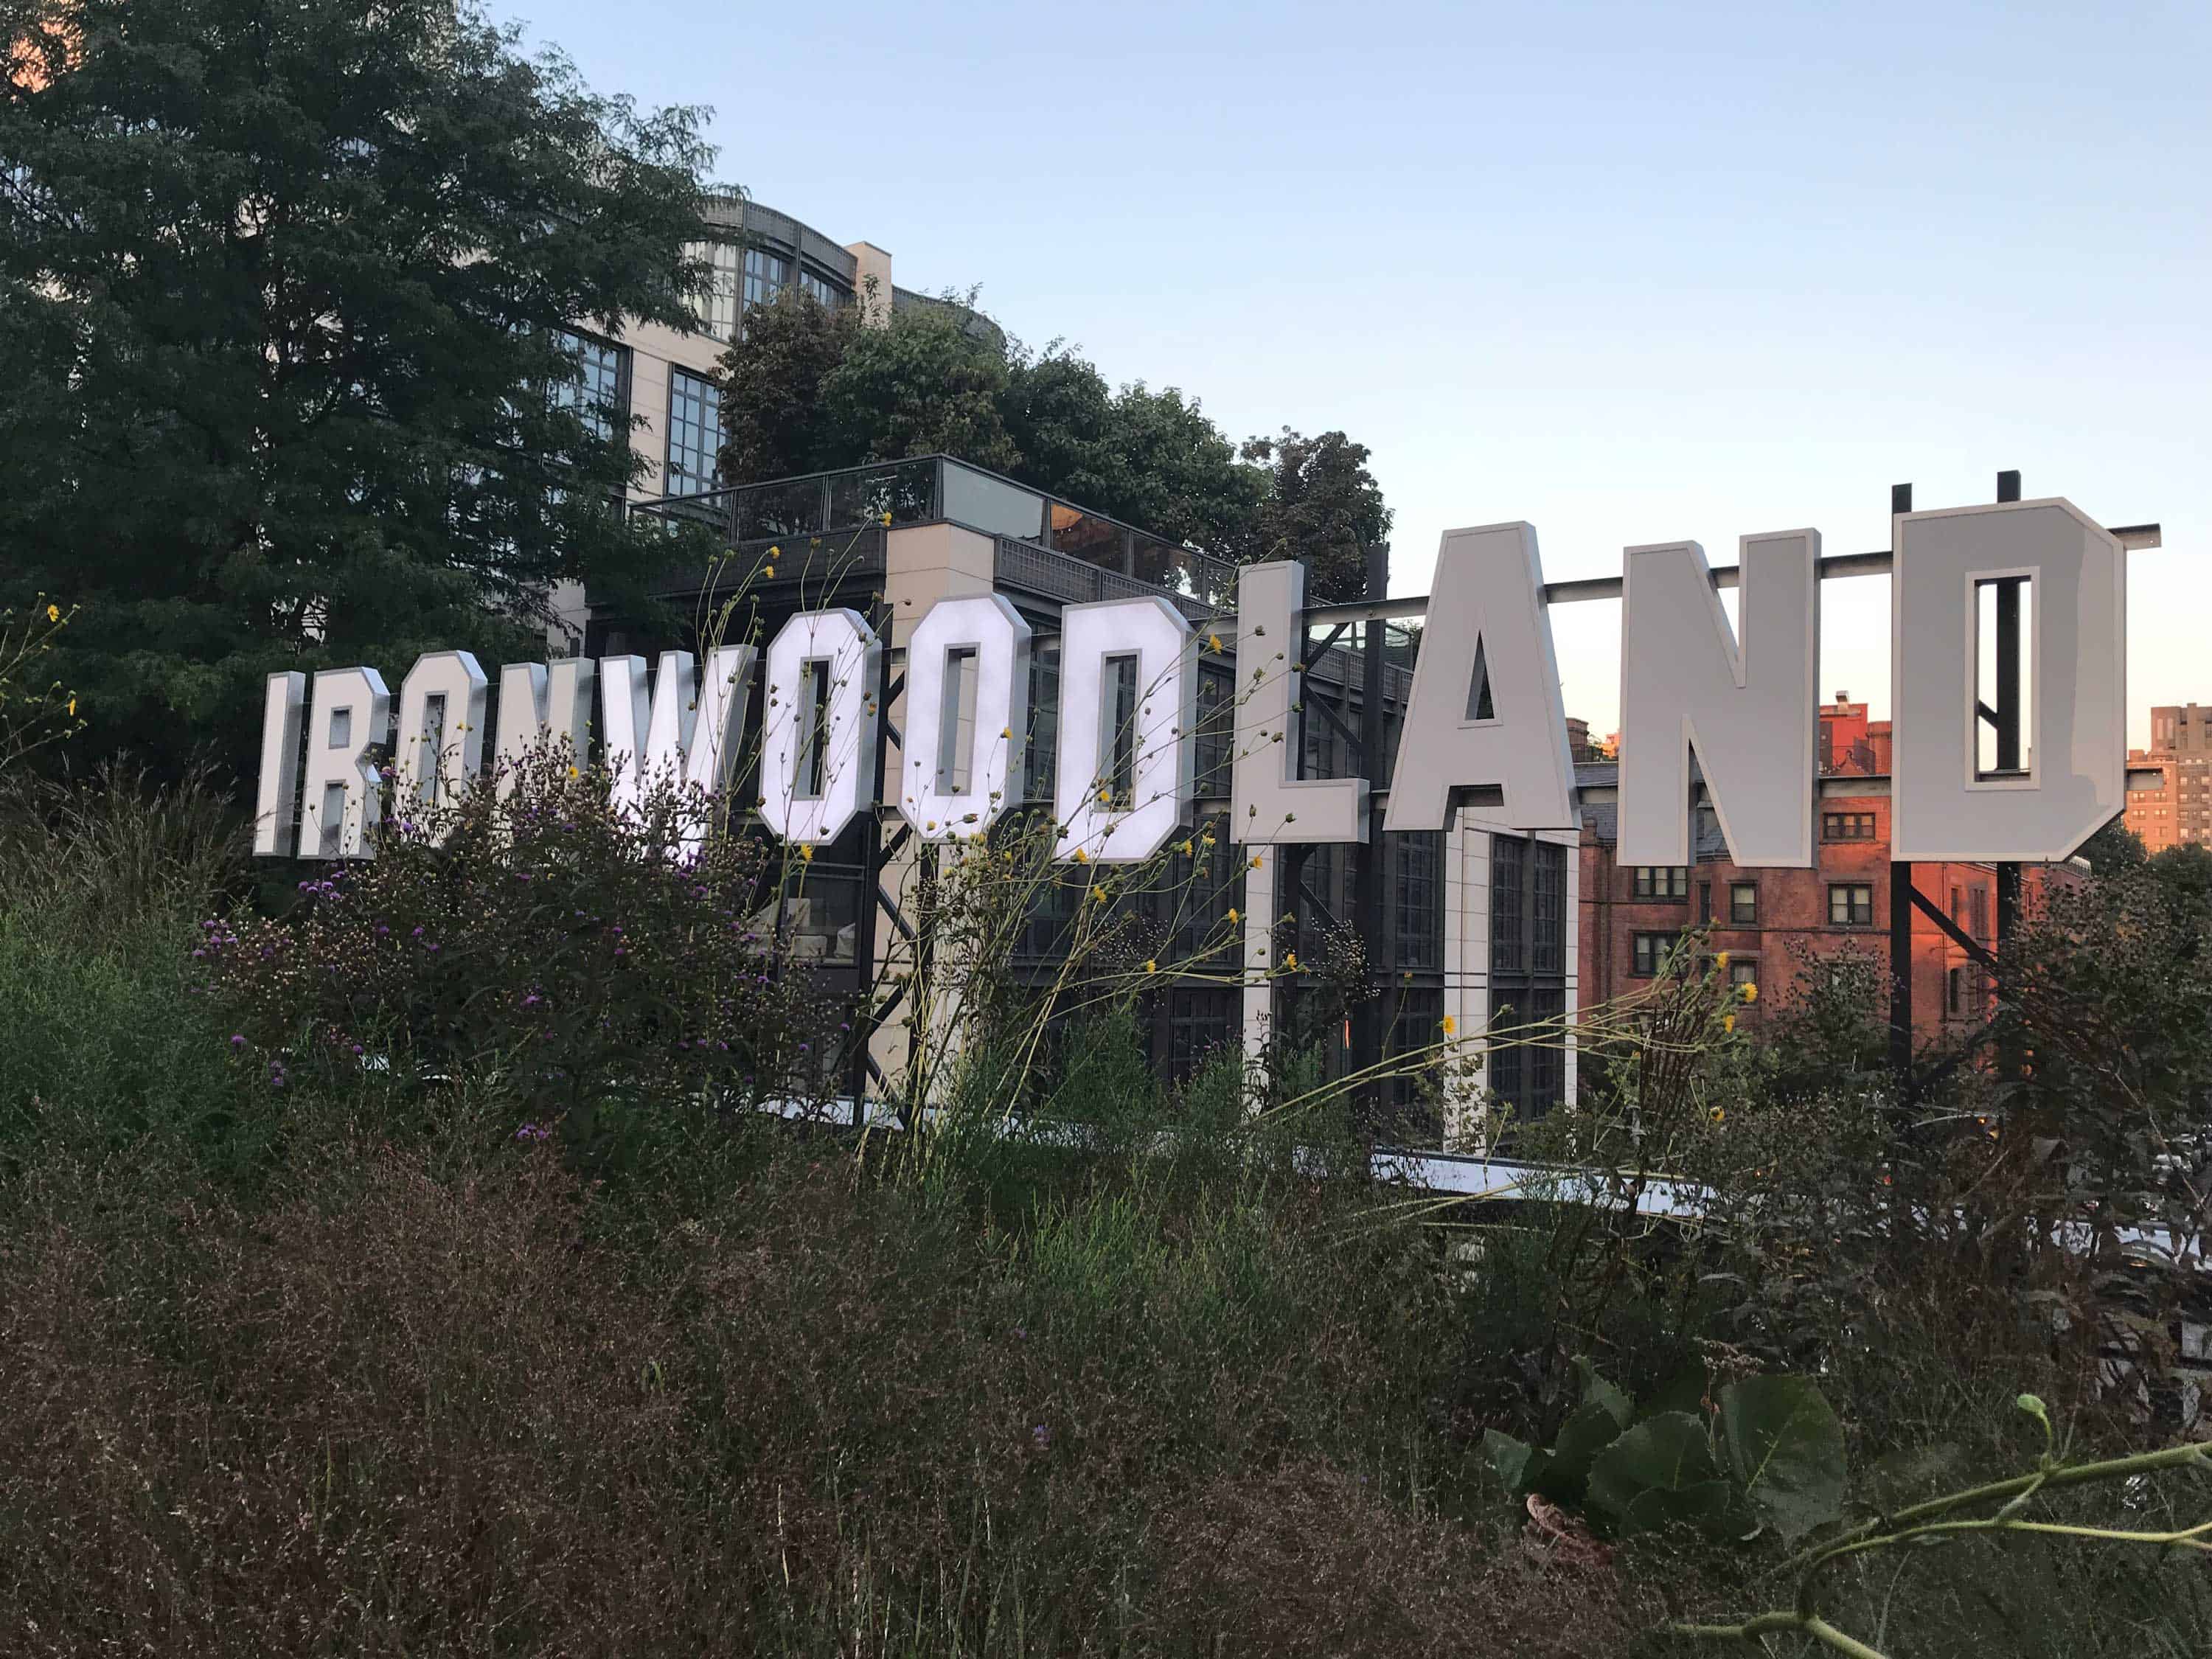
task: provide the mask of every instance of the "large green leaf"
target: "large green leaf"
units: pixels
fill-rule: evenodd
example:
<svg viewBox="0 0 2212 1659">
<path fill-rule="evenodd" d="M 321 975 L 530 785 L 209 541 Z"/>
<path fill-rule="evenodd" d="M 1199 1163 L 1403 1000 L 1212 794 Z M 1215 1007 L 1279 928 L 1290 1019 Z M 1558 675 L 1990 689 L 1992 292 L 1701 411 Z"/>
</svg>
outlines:
<svg viewBox="0 0 2212 1659">
<path fill-rule="evenodd" d="M 1549 1455 L 1538 1449 L 1494 1430 L 1486 1430 L 1482 1439 L 1488 1462 L 1507 1489 L 1517 1497 L 1531 1491 L 1550 1462 Z"/>
<path fill-rule="evenodd" d="M 1552 1451 L 1547 1467 L 1538 1475 L 1532 1476 L 1528 1484 L 1544 1495 L 1563 1504 L 1577 1504 L 1582 1500 L 1589 1471 L 1595 1456 L 1620 1435 L 1625 1423 L 1616 1418 L 1610 1405 L 1600 1398 L 1578 1407 L 1562 1427 Z"/>
<path fill-rule="evenodd" d="M 1682 1412 L 1657 1414 L 1624 1433 L 1600 1453 L 1589 1472 L 1587 1506 L 1620 1536 L 1672 1524 L 1692 1524 L 1717 1537 L 1741 1537 L 1753 1529 L 1751 1517 L 1735 1486 L 1723 1478 L 1713 1457 L 1705 1427 L 1697 1417 Z"/>
<path fill-rule="evenodd" d="M 1624 1391 L 1601 1376 L 1588 1357 L 1577 1357 L 1573 1363 L 1582 1380 L 1582 1404 L 1586 1406 L 1593 1403 L 1601 1404 L 1620 1428 L 1627 1428 L 1632 1415 L 1632 1401 Z"/>
<path fill-rule="evenodd" d="M 1732 1384 L 1720 1395 L 1719 1418 L 1722 1442 L 1731 1470 L 1760 1516 L 1786 1541 L 1793 1540 L 1841 1515 L 1845 1484 L 1845 1450 L 1842 1426 L 1817 1387 L 1803 1377 L 1765 1375 Z"/>
</svg>

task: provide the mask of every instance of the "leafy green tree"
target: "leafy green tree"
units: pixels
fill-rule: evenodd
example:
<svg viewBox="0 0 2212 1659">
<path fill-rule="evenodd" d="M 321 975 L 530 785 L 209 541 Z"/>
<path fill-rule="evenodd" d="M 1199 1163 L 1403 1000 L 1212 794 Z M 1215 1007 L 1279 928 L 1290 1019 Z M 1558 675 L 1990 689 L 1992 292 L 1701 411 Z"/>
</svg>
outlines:
<svg viewBox="0 0 2212 1659">
<path fill-rule="evenodd" d="M 1005 472 L 1018 467 L 1022 459 L 1007 432 L 1001 407 L 1010 378 L 1005 348 L 995 337 L 969 331 L 963 313 L 949 306 L 924 305 L 894 313 L 886 327 L 849 327 L 843 354 L 821 382 L 819 416 L 832 443 L 845 453 L 833 465 L 941 452 L 956 454 L 981 466 Z"/>
<path fill-rule="evenodd" d="M 420 649 L 465 644 L 496 657 L 532 646 L 551 582 L 577 578 L 619 596 L 648 574 L 657 544 L 607 510 L 634 471 L 627 432 L 582 375 L 579 327 L 611 333 L 625 316 L 682 325 L 702 271 L 685 248 L 708 235 L 698 212 L 698 112 L 638 112 L 627 100 L 593 96 L 562 58 L 520 57 L 514 33 L 452 1 L 72 0 L 61 27 L 50 0 L 0 0 L 0 40 L 14 41 L 0 107 L 0 604 L 46 591 L 81 608 L 54 666 L 79 693 L 93 747 L 175 748 L 179 724 L 236 761 L 251 755 L 263 676 L 273 670 L 363 661 L 402 669 Z"/>
<path fill-rule="evenodd" d="M 1356 598 L 1364 589 L 1366 546 L 1387 540 L 1391 520 L 1362 447 L 1335 430 L 1310 440 L 1292 431 L 1237 447 L 1182 390 L 1134 382 L 1115 390 L 1091 362 L 1057 342 L 1033 351 L 970 324 L 968 307 L 915 307 L 894 312 L 882 328 L 863 326 L 856 308 L 828 311 L 810 297 L 788 292 L 748 312 L 746 331 L 723 358 L 726 423 L 721 476 L 736 483 L 936 452 L 951 453 L 1160 535 L 1236 561 L 1304 556 L 1316 571 L 1312 591 L 1323 599 Z"/>
<path fill-rule="evenodd" d="M 744 332 L 721 360 L 724 445 L 718 460 L 718 476 L 727 483 L 791 477 L 850 463 L 858 457 L 854 446 L 831 429 L 821 400 L 823 381 L 840 363 L 860 323 L 855 308 L 828 307 L 792 283 L 773 298 L 746 311 Z"/>
<path fill-rule="evenodd" d="M 1336 429 L 1308 438 L 1285 427 L 1278 439 L 1252 439 L 1242 450 L 1244 459 L 1269 470 L 1270 487 L 1260 505 L 1242 556 L 1249 561 L 1302 556 L 1310 566 L 1310 591 L 1324 600 L 1350 600 L 1364 593 L 1367 548 L 1387 544 L 1393 518 L 1367 465 L 1370 451 Z"/>
</svg>

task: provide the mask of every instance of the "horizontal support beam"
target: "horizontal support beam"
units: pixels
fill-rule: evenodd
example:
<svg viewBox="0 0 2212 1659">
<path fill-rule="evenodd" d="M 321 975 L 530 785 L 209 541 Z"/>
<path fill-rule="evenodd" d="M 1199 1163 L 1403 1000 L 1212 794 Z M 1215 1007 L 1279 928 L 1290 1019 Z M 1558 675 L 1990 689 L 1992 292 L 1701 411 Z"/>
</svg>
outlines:
<svg viewBox="0 0 2212 1659">
<path fill-rule="evenodd" d="M 1425 615 L 1429 602 L 1426 595 L 1310 607 L 1304 612 L 1303 623 L 1308 628 L 1365 621 L 1414 619 Z M 1553 605 L 1623 598 L 1624 578 L 1617 575 L 1547 583 L 1543 592 L 1547 602 Z M 1820 560 L 1820 576 L 1823 580 L 1890 574 L 1893 564 L 1893 552 L 1886 550 L 1825 556 Z M 2161 526 L 2154 524 L 2113 527 L 2108 531 L 2129 550 L 2147 550 L 2162 546 Z M 1740 567 L 1730 565 L 1712 568 L 1711 576 L 1716 589 L 1732 589 L 1740 584 Z"/>
</svg>

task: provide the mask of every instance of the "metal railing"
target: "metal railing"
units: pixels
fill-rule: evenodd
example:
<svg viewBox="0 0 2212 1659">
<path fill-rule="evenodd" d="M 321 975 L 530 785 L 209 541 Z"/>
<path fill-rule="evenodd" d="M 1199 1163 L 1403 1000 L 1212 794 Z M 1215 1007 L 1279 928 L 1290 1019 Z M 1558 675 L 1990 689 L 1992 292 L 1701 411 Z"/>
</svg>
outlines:
<svg viewBox="0 0 2212 1659">
<path fill-rule="evenodd" d="M 1165 594 L 1195 620 L 1223 612 L 1232 605 L 1236 566 L 996 474 L 942 454 L 766 481 L 634 503 L 631 515 L 698 526 L 732 550 L 794 543 L 803 545 L 854 531 L 938 522 L 955 523 L 996 538 L 1002 575 L 1011 585 L 1066 602 L 1150 593 Z"/>
</svg>

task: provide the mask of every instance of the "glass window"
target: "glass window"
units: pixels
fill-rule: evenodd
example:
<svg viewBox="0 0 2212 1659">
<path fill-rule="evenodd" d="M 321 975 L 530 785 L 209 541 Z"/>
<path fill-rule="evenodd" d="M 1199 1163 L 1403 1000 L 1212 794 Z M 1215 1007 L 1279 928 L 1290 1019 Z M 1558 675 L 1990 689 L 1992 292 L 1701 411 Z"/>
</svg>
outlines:
<svg viewBox="0 0 2212 1659">
<path fill-rule="evenodd" d="M 1666 933 L 1640 933 L 1632 936 L 1631 975 L 1635 977 L 1653 977 L 1658 974 L 1678 935 Z"/>
<path fill-rule="evenodd" d="M 564 330 L 556 337 L 574 355 L 579 368 L 579 380 L 558 383 L 553 389 L 553 405 L 574 409 L 586 428 L 603 440 L 611 438 L 618 428 L 626 434 L 629 425 L 627 349 Z"/>
<path fill-rule="evenodd" d="M 1731 986 L 1740 988 L 1756 985 L 1759 981 L 1759 965 L 1756 957 L 1731 957 L 1729 968 L 1729 976 Z"/>
<path fill-rule="evenodd" d="M 1176 987 L 1167 996 L 1168 1034 L 1167 1073 L 1172 1081 L 1186 1079 L 1218 1051 L 1236 1040 L 1237 993 L 1230 988 Z"/>
<path fill-rule="evenodd" d="M 1729 919 L 1731 925 L 1741 927 L 1755 925 L 1758 920 L 1756 884 L 1753 883 L 1731 884 L 1729 890 Z"/>
<path fill-rule="evenodd" d="M 1565 929 L 1566 848 L 1555 843 L 1537 842 L 1529 848 L 1533 861 L 1533 923 L 1530 969 L 1536 974 L 1557 974 L 1563 971 Z"/>
<path fill-rule="evenodd" d="M 1492 973 L 1522 973 L 1527 964 L 1523 949 L 1524 885 L 1528 842 L 1517 838 L 1493 836 L 1492 842 Z"/>
<path fill-rule="evenodd" d="M 671 372 L 665 493 L 671 495 L 698 494 L 714 488 L 717 459 L 723 438 L 720 413 L 720 388 L 713 380 L 673 367 Z"/>
<path fill-rule="evenodd" d="M 1437 881 L 1443 841 L 1443 832 L 1415 831 L 1387 834 L 1382 837 L 1385 877 L 1395 901 L 1395 965 L 1401 969 L 1434 969 L 1441 963 L 1441 909 Z M 1537 951 L 1540 956 L 1544 945 L 1540 924 Z"/>
<path fill-rule="evenodd" d="M 743 299 L 746 308 L 773 299 L 787 283 L 789 276 L 788 262 L 761 248 L 748 248 L 744 251 L 743 272 Z"/>
<path fill-rule="evenodd" d="M 1200 666 L 1198 685 L 1198 721 L 1194 741 L 1194 793 L 1200 800 L 1231 797 L 1234 754 L 1235 694 L 1233 677 L 1228 671 L 1208 664 Z"/>
<path fill-rule="evenodd" d="M 690 305 L 702 331 L 714 338 L 726 342 L 733 338 L 737 322 L 739 285 L 740 249 L 728 243 L 692 244 L 686 251 L 689 257 L 706 262 L 711 267 L 707 289 L 690 295 Z"/>
<path fill-rule="evenodd" d="M 812 272 L 802 270 L 798 276 L 798 284 L 801 291 L 827 307 L 835 307 L 841 304 L 845 297 L 843 290 L 826 279 Z"/>
<path fill-rule="evenodd" d="M 1823 839 L 1829 841 L 1873 840 L 1875 836 L 1875 818 L 1872 812 L 1848 812 L 1823 814 Z"/>
<path fill-rule="evenodd" d="M 1555 843 L 1494 835 L 1490 838 L 1492 911 L 1489 1001 L 1492 1029 L 1502 1033 L 1557 1020 L 1565 1011 L 1565 929 L 1572 923 L 1566 907 L 1568 849 Z M 1491 1054 L 1489 1086 L 1522 1116 L 1538 1115 L 1558 1103 L 1564 1091 L 1565 1072 L 1559 1032 L 1550 1027 L 1522 1044 L 1501 1046 Z"/>
<path fill-rule="evenodd" d="M 1865 884 L 1832 884 L 1828 889 L 1830 924 L 1837 926 L 1866 927 L 1873 923 L 1872 886 Z"/>
<path fill-rule="evenodd" d="M 1686 866 L 1635 866 L 1634 871 L 1634 895 L 1638 898 L 1668 900 L 1684 900 L 1687 897 L 1689 872 Z"/>
</svg>

